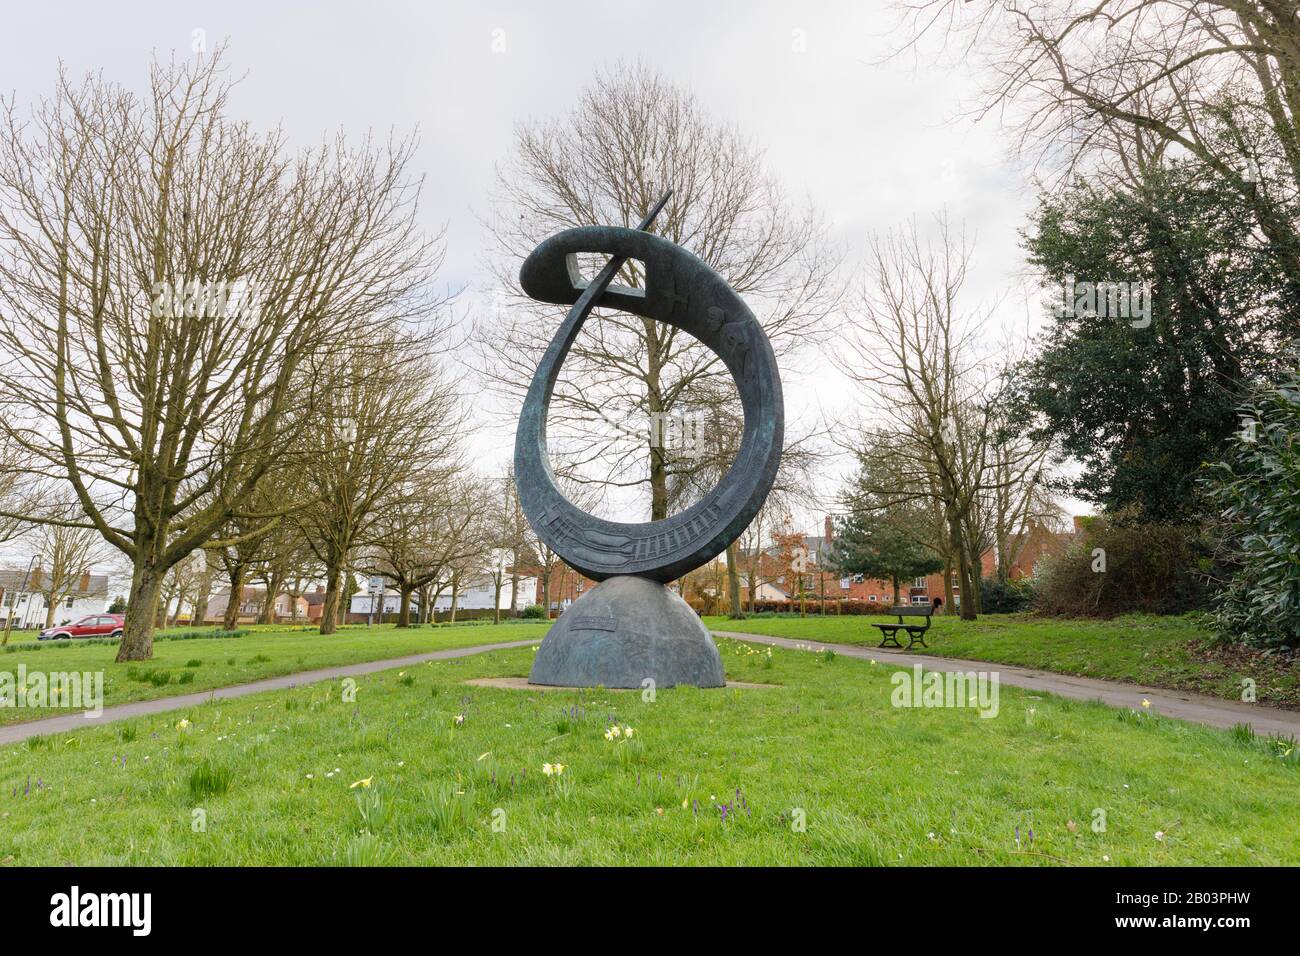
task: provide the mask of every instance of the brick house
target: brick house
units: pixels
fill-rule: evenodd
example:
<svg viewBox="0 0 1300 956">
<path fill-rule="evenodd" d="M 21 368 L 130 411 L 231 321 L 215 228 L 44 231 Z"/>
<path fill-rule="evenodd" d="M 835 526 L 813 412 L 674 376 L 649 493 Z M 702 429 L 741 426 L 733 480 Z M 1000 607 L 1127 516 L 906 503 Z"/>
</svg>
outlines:
<svg viewBox="0 0 1300 956">
<path fill-rule="evenodd" d="M 848 600 L 890 606 L 893 602 L 893 583 L 886 579 L 869 579 L 859 575 L 843 577 L 827 569 L 833 541 L 832 519 L 828 515 L 824 520 L 821 536 L 803 535 L 802 540 L 808 556 L 809 570 L 803 575 L 805 599 L 811 602 Z M 945 598 L 943 576 L 940 572 L 900 583 L 899 595 L 901 603 L 920 604 L 932 603 L 935 597 Z M 789 574 L 778 557 L 781 548 L 775 544 L 768 547 L 760 557 L 757 576 L 760 584 L 774 585 L 787 595 L 797 588 L 797 582 L 788 580 Z M 996 555 L 990 550 L 981 557 L 981 578 L 996 574 Z M 746 552 L 741 557 L 743 599 L 748 602 L 748 573 L 752 557 Z M 953 598 L 955 606 L 960 606 L 960 585 L 955 571 L 953 577 Z M 764 599 L 760 591 L 758 600 Z"/>
<path fill-rule="evenodd" d="M 1033 577 L 1040 563 L 1044 558 L 1059 555 L 1074 541 L 1082 535 L 1084 521 L 1082 517 L 1074 516 L 1072 530 L 1063 532 L 1055 532 L 1039 521 L 1032 519 L 1027 523 L 1025 531 L 1012 536 L 1008 540 L 1008 551 L 1012 557 L 1007 576 L 1012 580 Z"/>
<path fill-rule="evenodd" d="M 556 562 L 550 572 L 550 586 L 549 591 L 551 612 L 561 611 L 583 594 L 595 587 L 598 582 L 586 577 L 562 562 Z M 539 568 L 520 569 L 535 581 L 533 604 L 540 605 L 544 603 L 543 571 Z"/>
<path fill-rule="evenodd" d="M 303 599 L 306 603 L 306 616 L 309 623 L 318 625 L 322 617 L 326 594 L 326 587 L 318 583 L 313 590 L 303 595 Z"/>
</svg>

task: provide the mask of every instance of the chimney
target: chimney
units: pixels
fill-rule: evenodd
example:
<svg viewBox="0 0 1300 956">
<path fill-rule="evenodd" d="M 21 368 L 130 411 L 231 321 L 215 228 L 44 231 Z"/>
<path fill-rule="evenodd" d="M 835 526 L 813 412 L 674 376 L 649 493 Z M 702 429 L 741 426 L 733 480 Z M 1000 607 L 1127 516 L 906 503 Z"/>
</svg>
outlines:
<svg viewBox="0 0 1300 956">
<path fill-rule="evenodd" d="M 1078 515 L 1072 517 L 1074 530 L 1076 533 L 1083 532 L 1085 516 L 1076 516 Z"/>
<path fill-rule="evenodd" d="M 91 572 L 87 571 L 83 571 L 78 589 L 83 593 L 89 593 Z"/>
<path fill-rule="evenodd" d="M 833 524 L 831 516 L 827 515 L 824 519 L 824 536 L 827 543 L 831 542 L 833 535 Z"/>
<path fill-rule="evenodd" d="M 315 588 L 315 594 L 324 594 L 326 590 L 325 586 L 321 584 L 317 584 Z"/>
</svg>

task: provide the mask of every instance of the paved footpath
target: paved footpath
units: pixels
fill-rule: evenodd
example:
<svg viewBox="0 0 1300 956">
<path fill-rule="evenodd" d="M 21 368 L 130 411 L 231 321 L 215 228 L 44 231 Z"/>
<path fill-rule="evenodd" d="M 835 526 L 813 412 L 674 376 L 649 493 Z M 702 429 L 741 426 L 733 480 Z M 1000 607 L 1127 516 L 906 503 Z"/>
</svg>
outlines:
<svg viewBox="0 0 1300 956">
<path fill-rule="evenodd" d="M 1141 685 L 1072 676 L 1006 664 L 909 654 L 891 649 L 838 644 L 719 630 L 713 634 L 753 643 L 816 651 L 827 647 L 842 656 L 876 660 L 883 665 L 909 667 L 919 664 L 929 671 L 996 671 L 1002 684 L 1084 700 L 1098 700 L 1111 706 L 1138 709 L 1145 698 L 1151 702 L 1151 712 L 1221 728 L 1249 723 L 1259 735 L 1275 734 L 1300 738 L 1300 713 Z M 88 718 L 76 713 L 0 727 L 0 745 L 19 742 L 33 736 L 68 732 L 139 716 L 187 708 L 213 700 L 233 698 L 346 677 L 353 677 L 430 661 L 451 659 L 538 644 L 535 639 L 473 646 L 301 672 L 190 694 L 128 703 L 106 708 L 98 717 Z"/>
<path fill-rule="evenodd" d="M 997 672 L 1000 683 L 1081 700 L 1097 700 L 1115 707 L 1141 709 L 1142 699 L 1150 700 L 1150 712 L 1227 729 L 1239 724 L 1250 724 L 1257 734 L 1300 738 L 1300 712 L 1287 711 L 1258 704 L 1229 701 L 1203 695 L 1136 684 L 1079 677 L 1012 665 L 905 653 L 892 649 L 830 643 L 717 630 L 712 634 L 748 642 L 774 645 L 792 649 L 832 649 L 837 655 L 875 660 L 883 665 L 909 667 L 920 663 L 927 671 Z"/>
<path fill-rule="evenodd" d="M 192 707 L 212 700 L 234 698 L 266 691 L 287 689 L 306 684 L 364 675 L 380 671 L 433 661 L 465 657 L 493 651 L 535 645 L 540 641 L 534 639 L 450 649 L 288 674 L 247 683 L 202 691 L 190 694 L 128 703 L 105 708 L 98 717 L 86 717 L 80 712 L 0 727 L 0 745 L 22 741 L 30 737 L 53 733 L 65 733 L 128 718 Z"/>
</svg>

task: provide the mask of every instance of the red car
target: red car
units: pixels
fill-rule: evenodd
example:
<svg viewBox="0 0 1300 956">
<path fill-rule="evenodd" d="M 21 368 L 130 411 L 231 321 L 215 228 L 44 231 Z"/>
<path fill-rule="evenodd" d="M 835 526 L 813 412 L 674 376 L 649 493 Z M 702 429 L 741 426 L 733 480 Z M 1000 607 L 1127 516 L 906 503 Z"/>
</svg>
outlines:
<svg viewBox="0 0 1300 956">
<path fill-rule="evenodd" d="M 102 637 L 120 638 L 122 634 L 124 625 L 124 616 L 106 613 L 86 616 L 75 622 L 43 630 L 39 636 L 38 640 Z"/>
</svg>

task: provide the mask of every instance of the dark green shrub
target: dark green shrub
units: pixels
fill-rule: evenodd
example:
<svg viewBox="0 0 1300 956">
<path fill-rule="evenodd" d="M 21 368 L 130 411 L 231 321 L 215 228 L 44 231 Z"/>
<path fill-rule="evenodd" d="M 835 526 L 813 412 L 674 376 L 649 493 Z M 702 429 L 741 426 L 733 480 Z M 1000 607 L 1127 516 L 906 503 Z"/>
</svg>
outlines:
<svg viewBox="0 0 1300 956">
<path fill-rule="evenodd" d="M 1217 605 L 1212 616 L 1220 638 L 1262 647 L 1300 647 L 1300 375 L 1293 374 L 1279 386 L 1264 389 L 1241 410 L 1242 424 L 1226 461 L 1212 466 L 1205 486 L 1211 501 L 1219 508 L 1221 541 L 1216 552 Z"/>
<path fill-rule="evenodd" d="M 1027 579 L 1002 582 L 993 576 L 982 580 L 980 592 L 981 606 L 982 613 L 1015 613 L 1029 608 L 1033 598 L 1033 590 L 1031 582 Z"/>
<path fill-rule="evenodd" d="M 547 615 L 544 607 L 538 603 L 524 608 L 521 613 L 521 617 L 525 619 L 545 619 Z"/>
</svg>

